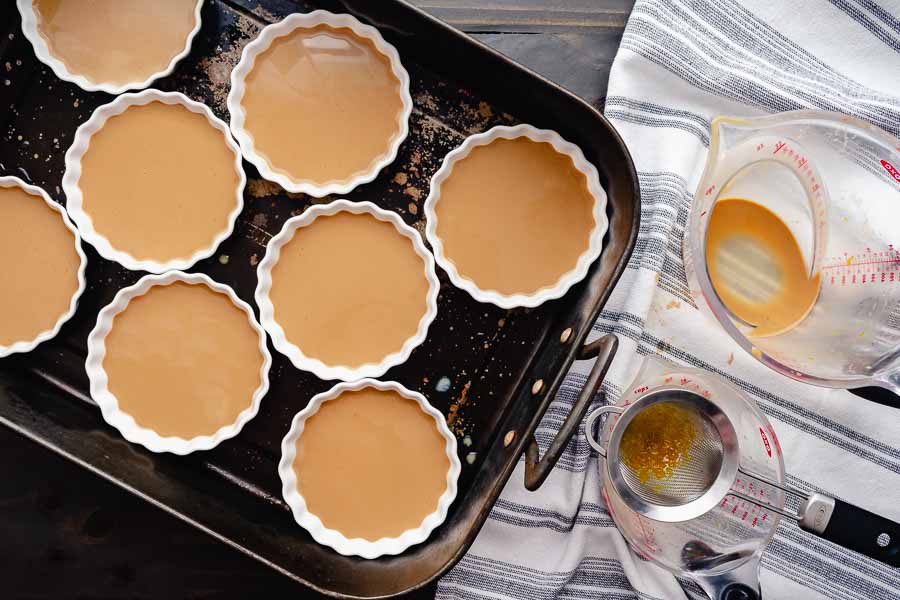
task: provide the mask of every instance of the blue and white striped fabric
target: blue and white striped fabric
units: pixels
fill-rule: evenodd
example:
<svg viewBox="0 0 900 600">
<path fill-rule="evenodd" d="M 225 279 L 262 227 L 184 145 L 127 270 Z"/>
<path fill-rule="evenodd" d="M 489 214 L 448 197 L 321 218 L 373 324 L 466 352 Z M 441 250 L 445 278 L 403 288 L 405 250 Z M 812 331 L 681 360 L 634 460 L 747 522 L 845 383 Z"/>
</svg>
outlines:
<svg viewBox="0 0 900 600">
<path fill-rule="evenodd" d="M 719 372 L 755 398 L 780 437 L 790 483 L 803 490 L 819 490 L 900 521 L 900 414 L 841 391 L 811 387 L 779 377 L 742 352 L 715 324 L 695 309 L 687 287 L 681 255 L 682 237 L 692 196 L 707 154 L 710 120 L 720 114 L 753 115 L 803 108 L 834 110 L 859 116 L 897 135 L 900 131 L 900 1 L 878 0 L 637 0 L 612 69 L 606 113 L 625 139 L 639 171 L 642 199 L 640 236 L 628 269 L 593 329 L 597 335 L 614 331 L 621 340 L 619 354 L 604 385 L 608 400 L 615 401 L 645 355 L 656 353 L 670 360 Z M 550 478 L 537 493 L 524 490 L 521 462 L 468 555 L 439 583 L 438 599 L 640 598 L 651 599 L 706 598 L 697 586 L 685 582 L 633 555 L 615 528 L 601 500 L 599 458 L 591 452 L 582 431 L 570 444 Z M 835 546 L 784 522 L 762 559 L 761 584 L 766 599 L 813 599 L 856 600 L 900 599 L 900 571 Z M 574 369 L 539 427 L 538 440 L 546 447 L 580 389 L 590 364 Z"/>
</svg>

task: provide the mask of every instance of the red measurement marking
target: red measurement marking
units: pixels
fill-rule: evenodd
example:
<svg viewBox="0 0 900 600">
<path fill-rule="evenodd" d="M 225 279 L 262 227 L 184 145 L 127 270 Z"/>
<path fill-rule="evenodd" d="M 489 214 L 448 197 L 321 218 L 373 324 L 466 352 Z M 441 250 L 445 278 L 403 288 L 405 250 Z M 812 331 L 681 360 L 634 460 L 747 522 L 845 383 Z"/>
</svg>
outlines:
<svg viewBox="0 0 900 600">
<path fill-rule="evenodd" d="M 834 285 L 863 284 L 885 283 L 896 280 L 895 272 L 900 272 L 900 253 L 891 244 L 886 251 L 872 251 L 870 247 L 856 254 L 845 253 L 839 256 L 827 257 L 823 266 L 823 271 L 830 270 L 833 274 L 828 281 Z M 838 282 L 836 275 L 841 275 Z"/>
<path fill-rule="evenodd" d="M 644 520 L 638 517 L 638 521 L 641 531 L 644 543 L 647 549 L 651 552 L 656 552 L 654 530 L 652 529 L 648 530 L 644 525 Z"/>
<path fill-rule="evenodd" d="M 778 455 L 781 455 L 782 453 L 780 446 L 780 443 L 776 434 L 771 425 L 769 425 L 768 429 Z"/>
<path fill-rule="evenodd" d="M 895 181 L 900 182 L 900 171 L 889 162 L 883 159 L 879 162 L 882 166 Z"/>
<path fill-rule="evenodd" d="M 636 389 L 635 389 L 633 393 L 637 394 L 645 392 L 650 389 L 649 386 L 643 386 Z"/>
<path fill-rule="evenodd" d="M 745 511 L 742 516 L 741 519 L 745 521 L 749 513 Z"/>
<path fill-rule="evenodd" d="M 763 442 L 768 455 L 770 457 L 772 456 L 770 443 L 767 436 L 765 432 L 762 428 L 759 428 L 759 432 Z"/>
<path fill-rule="evenodd" d="M 830 269 L 851 268 L 860 266 L 871 265 L 889 264 L 896 265 L 900 265 L 900 257 L 896 258 L 893 258 L 881 260 L 876 260 L 856 262 L 848 264 L 840 264 L 826 265 L 821 268 L 825 269 Z"/>
<path fill-rule="evenodd" d="M 772 155 L 776 154 L 786 146 L 786 142 L 779 142 L 775 144 L 775 150 Z"/>
<path fill-rule="evenodd" d="M 758 523 L 758 518 L 756 517 L 755 516 L 751 523 L 751 526 L 755 528 Z"/>
</svg>

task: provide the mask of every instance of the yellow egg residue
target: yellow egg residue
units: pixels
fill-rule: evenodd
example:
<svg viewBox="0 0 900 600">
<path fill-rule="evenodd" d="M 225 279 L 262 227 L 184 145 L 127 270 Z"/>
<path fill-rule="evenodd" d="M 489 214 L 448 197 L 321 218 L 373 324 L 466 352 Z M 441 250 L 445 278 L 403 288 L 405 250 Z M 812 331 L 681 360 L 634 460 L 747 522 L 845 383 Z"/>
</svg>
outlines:
<svg viewBox="0 0 900 600">
<path fill-rule="evenodd" d="M 638 477 L 642 483 L 646 483 L 652 476 L 657 479 L 662 479 L 672 476 L 675 470 L 688 458 L 690 449 L 697 434 L 692 414 L 686 409 L 673 403 L 663 402 L 649 407 L 634 418 L 623 435 L 620 445 L 621 459 Z"/>
</svg>

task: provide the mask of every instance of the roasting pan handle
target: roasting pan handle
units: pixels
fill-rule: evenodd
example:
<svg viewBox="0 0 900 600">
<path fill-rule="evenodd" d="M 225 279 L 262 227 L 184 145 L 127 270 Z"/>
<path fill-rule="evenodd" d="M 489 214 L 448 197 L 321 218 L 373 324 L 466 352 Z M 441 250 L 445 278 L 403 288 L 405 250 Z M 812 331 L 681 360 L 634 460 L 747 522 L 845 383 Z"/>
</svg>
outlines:
<svg viewBox="0 0 900 600">
<path fill-rule="evenodd" d="M 569 441 L 578 429 L 588 410 L 592 400 L 599 391 L 606 374 L 618 348 L 618 338 L 613 334 L 608 334 L 584 346 L 579 353 L 578 360 L 585 360 L 596 357 L 596 361 L 575 403 L 543 457 L 539 457 L 539 447 L 533 434 L 526 450 L 525 479 L 525 487 L 531 491 L 537 490 L 545 480 L 560 457 Z"/>
</svg>

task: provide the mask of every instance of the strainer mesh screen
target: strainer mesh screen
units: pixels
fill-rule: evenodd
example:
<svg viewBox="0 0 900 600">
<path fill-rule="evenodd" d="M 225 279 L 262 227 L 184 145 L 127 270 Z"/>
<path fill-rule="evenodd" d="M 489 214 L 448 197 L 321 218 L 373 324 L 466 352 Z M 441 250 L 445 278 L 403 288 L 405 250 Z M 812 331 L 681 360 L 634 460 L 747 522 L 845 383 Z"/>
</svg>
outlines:
<svg viewBox="0 0 900 600">
<path fill-rule="evenodd" d="M 647 408 L 668 404 L 677 406 L 678 419 L 686 419 L 694 434 L 687 452 L 661 476 L 644 472 L 644 480 L 627 462 L 620 459 L 617 465 L 626 484 L 639 497 L 646 502 L 666 507 L 679 506 L 697 499 L 711 487 L 721 470 L 724 456 L 722 441 L 717 429 L 707 416 L 689 404 L 676 401 L 663 401 L 655 404 Z M 643 434 L 647 438 L 646 424 L 641 422 L 636 416 L 627 426 L 622 436 L 623 441 L 627 440 L 629 435 Z M 632 431 L 633 427 L 640 427 L 643 431 Z M 651 447 L 645 450 L 652 453 L 655 449 Z M 660 432 L 666 431 L 661 427 Z"/>
</svg>

